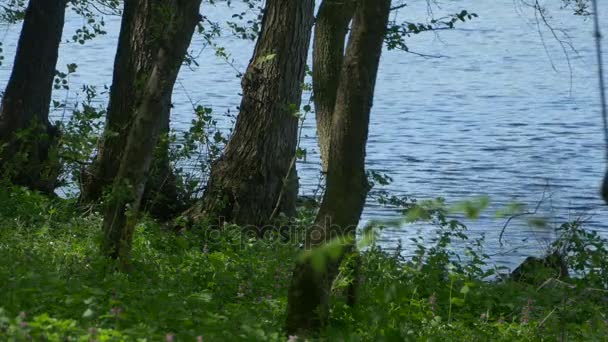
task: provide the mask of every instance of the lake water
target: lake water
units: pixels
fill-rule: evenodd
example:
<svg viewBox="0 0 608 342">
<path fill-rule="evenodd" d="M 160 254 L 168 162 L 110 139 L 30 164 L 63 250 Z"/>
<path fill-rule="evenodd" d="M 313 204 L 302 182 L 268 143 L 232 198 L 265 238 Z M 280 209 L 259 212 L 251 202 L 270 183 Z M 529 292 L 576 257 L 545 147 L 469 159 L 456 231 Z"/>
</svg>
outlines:
<svg viewBox="0 0 608 342">
<path fill-rule="evenodd" d="M 388 188 L 393 193 L 421 198 L 443 197 L 455 201 L 488 194 L 492 201 L 491 207 L 481 219 L 467 222 L 472 233 L 486 235 L 487 249 L 498 264 L 514 265 L 526 255 L 538 254 L 555 235 L 551 229 L 532 229 L 524 219 L 514 221 L 505 233 L 505 246 L 500 247 L 496 239 L 505 219 L 494 219 L 494 211 L 513 201 L 527 203 L 532 209 L 545 193 L 552 195 L 539 207 L 539 214 L 548 215 L 556 225 L 579 215 L 590 216 L 587 227 L 608 234 L 607 212 L 598 194 L 599 185 L 603 175 L 605 150 L 599 106 L 591 20 L 571 15 L 571 11 L 550 7 L 551 23 L 568 35 L 577 52 L 569 51 L 567 59 L 561 47 L 546 27 L 537 27 L 532 9 L 519 7 L 515 0 L 476 1 L 441 1 L 441 8 L 433 11 L 439 16 L 467 9 L 478 14 L 479 18 L 454 30 L 422 34 L 408 39 L 410 50 L 443 58 L 424 58 L 398 51 L 385 52 L 382 59 L 372 115 L 367 157 L 367 168 L 386 173 L 395 180 Z M 228 48 L 233 60 L 233 66 L 216 57 L 201 37 L 195 37 L 191 49 L 201 65 L 193 69 L 183 68 L 175 91 L 172 124 L 175 129 L 186 129 L 193 117 L 191 101 L 213 108 L 224 128 L 229 129 L 230 121 L 222 113 L 230 110 L 234 114 L 239 103 L 240 81 L 235 75 L 235 69 L 244 71 L 252 52 L 253 44 L 227 35 L 218 42 Z M 75 92 L 81 84 L 110 85 L 120 17 L 106 17 L 108 34 L 83 45 L 65 42 L 61 48 L 58 68 L 64 70 L 67 63 L 78 63 L 78 72 L 70 79 L 72 91 L 67 96 L 74 102 L 79 95 Z M 303 193 L 309 193 L 318 186 L 319 166 L 313 117 L 309 117 L 305 123 L 302 145 L 308 152 L 307 161 L 297 164 Z M 0 85 L 3 89 L 9 75 L 20 26 L 3 27 L 0 36 L 4 48 L 5 64 L 0 67 Z M 383 230 L 380 242 L 390 248 L 400 240 L 406 241 L 419 226 L 404 226 Z M 428 15 L 425 1 L 418 1 L 396 13 L 397 17 L 425 22 Z M 397 213 L 368 201 L 363 220 L 395 218 Z M 236 11 L 219 5 L 204 7 L 201 12 L 213 20 L 227 19 Z M 71 14 L 66 25 L 64 41 L 82 24 L 82 19 Z M 67 93 L 58 90 L 53 96 L 63 101 Z M 608 34 L 608 19 L 603 26 Z"/>
</svg>

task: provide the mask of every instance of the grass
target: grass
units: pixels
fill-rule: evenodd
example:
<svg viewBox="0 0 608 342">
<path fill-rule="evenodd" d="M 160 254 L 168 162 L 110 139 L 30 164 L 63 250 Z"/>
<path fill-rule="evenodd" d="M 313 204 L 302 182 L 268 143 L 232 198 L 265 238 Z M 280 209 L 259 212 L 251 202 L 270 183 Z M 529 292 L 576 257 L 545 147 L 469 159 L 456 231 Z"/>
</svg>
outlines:
<svg viewBox="0 0 608 342">
<path fill-rule="evenodd" d="M 181 234 L 164 230 L 152 220 L 143 219 L 135 235 L 132 270 L 129 274 L 114 272 L 115 264 L 100 255 L 101 218 L 95 212 L 82 216 L 71 200 L 49 199 L 22 189 L 13 188 L 0 191 L 0 296 L 0 341 L 286 341 L 283 326 L 291 268 L 300 251 L 297 241 L 261 240 L 244 236 L 238 227 L 227 227 L 222 231 L 208 231 L 203 226 Z M 590 233 L 566 234 L 570 266 L 578 276 L 570 279 L 524 283 L 497 280 L 495 270 L 486 265 L 481 241 L 469 241 L 469 253 L 458 261 L 448 247 L 453 239 L 466 239 L 465 229 L 446 221 L 432 248 L 420 243 L 410 258 L 372 246 L 362 254 L 359 301 L 355 309 L 345 305 L 344 292 L 355 277 L 344 267 L 334 287 L 331 322 L 319 339 L 353 341 L 552 341 L 556 340 L 599 341 L 608 336 L 606 277 L 605 241 Z M 301 214 L 300 229 L 310 222 L 311 214 Z"/>
</svg>

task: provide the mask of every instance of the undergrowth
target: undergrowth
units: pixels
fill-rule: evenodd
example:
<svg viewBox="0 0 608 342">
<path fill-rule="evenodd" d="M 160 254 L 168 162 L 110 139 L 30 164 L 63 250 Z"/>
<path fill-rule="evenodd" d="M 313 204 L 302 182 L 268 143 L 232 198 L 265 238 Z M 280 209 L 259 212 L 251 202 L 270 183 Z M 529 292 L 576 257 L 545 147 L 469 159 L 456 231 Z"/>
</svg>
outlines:
<svg viewBox="0 0 608 342">
<path fill-rule="evenodd" d="M 114 272 L 115 265 L 100 255 L 101 217 L 95 212 L 81 212 L 72 200 L 50 199 L 24 189 L 2 186 L 0 192 L 0 305 L 0 341 L 284 341 L 298 338 L 284 336 L 283 328 L 291 268 L 300 252 L 300 241 L 287 239 L 281 234 L 262 240 L 242 233 L 238 227 L 226 226 L 219 231 L 200 227 L 178 233 L 166 230 L 150 219 L 143 219 L 135 234 L 132 271 L 128 273 Z M 526 283 L 511 281 L 488 264 L 481 239 L 468 241 L 465 226 L 447 218 L 440 209 L 415 205 L 438 229 L 431 245 L 419 241 L 413 251 L 385 251 L 372 243 L 362 252 L 360 273 L 357 277 L 344 266 L 334 286 L 331 321 L 320 340 L 369 341 L 505 341 L 604 340 L 608 333 L 607 263 L 605 241 L 595 234 L 585 231 L 578 222 L 564 224 L 562 238 L 552 246 L 565 252 L 573 277 L 562 279 L 548 278 Z M 353 280 L 359 284 L 358 303 L 354 308 L 347 307 L 344 293 Z M 312 213 L 302 212 L 294 229 L 302 229 L 311 223 Z M 466 253 L 457 255 L 449 247 L 457 240 L 466 243 Z"/>
</svg>

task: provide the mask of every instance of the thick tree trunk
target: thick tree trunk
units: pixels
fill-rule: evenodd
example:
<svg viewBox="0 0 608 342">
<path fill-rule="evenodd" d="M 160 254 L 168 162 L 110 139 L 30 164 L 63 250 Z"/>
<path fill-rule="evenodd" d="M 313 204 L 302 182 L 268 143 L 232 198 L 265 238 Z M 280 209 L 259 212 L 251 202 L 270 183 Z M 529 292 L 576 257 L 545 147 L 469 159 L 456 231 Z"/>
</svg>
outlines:
<svg viewBox="0 0 608 342">
<path fill-rule="evenodd" d="M 58 56 L 58 50 L 63 30 L 67 0 L 31 0 L 26 10 L 23 26 L 18 43 L 13 69 L 2 99 L 0 110 L 0 170 L 7 172 L 9 177 L 14 183 L 49 193 L 53 191 L 56 184 L 59 168 L 58 161 L 50 156 L 58 130 L 49 123 L 49 110 Z M 25 136 L 20 137 L 15 133 L 27 131 Z"/>
<path fill-rule="evenodd" d="M 238 224 L 261 226 L 269 222 L 282 192 L 280 210 L 288 215 L 295 213 L 295 199 L 297 195 L 297 181 L 294 169 L 291 165 L 296 152 L 298 120 L 295 114 L 300 106 L 303 82 L 313 22 L 314 0 L 267 0 L 261 32 L 252 58 L 242 81 L 243 95 L 235 129 L 222 158 L 213 165 L 203 200 L 186 215 L 195 220 L 204 216 L 212 220 L 227 220 Z"/>
<path fill-rule="evenodd" d="M 125 1 L 114 68 L 108 108 L 106 119 L 104 135 L 95 160 L 93 164 L 85 174 L 82 186 L 81 200 L 88 202 L 96 201 L 101 197 L 105 188 L 111 184 L 118 170 L 130 127 L 136 107 L 140 103 L 144 82 L 149 75 L 152 64 L 152 42 L 150 28 L 153 15 L 152 2 L 143 0 Z"/>
<path fill-rule="evenodd" d="M 288 304 L 287 330 L 289 334 L 306 334 L 319 332 L 327 318 L 331 285 L 334 279 L 340 262 L 345 253 L 352 249 L 358 222 L 365 203 L 368 187 L 365 171 L 365 151 L 368 132 L 369 116 L 372 105 L 376 78 L 390 7 L 390 0 L 359 0 L 355 12 L 353 26 L 341 72 L 340 81 L 331 129 L 331 143 L 327 181 L 327 188 L 314 226 L 308 233 L 306 244 L 307 248 L 319 247 L 335 238 L 342 239 L 343 244 L 340 257 L 333 259 L 327 258 L 322 272 L 315 270 L 310 257 L 296 264 L 289 293 Z"/>
<path fill-rule="evenodd" d="M 113 76 L 104 134 L 96 159 L 86 172 L 83 180 L 81 198 L 82 202 L 94 202 L 101 198 L 104 190 L 111 186 L 118 171 L 130 127 L 134 120 L 135 112 L 143 100 L 145 85 L 154 65 L 154 57 L 159 48 L 160 37 L 163 33 L 162 23 L 165 15 L 162 2 L 146 0 L 125 1 L 117 52 L 115 59 Z M 153 164 L 153 172 L 149 178 L 145 198 L 146 206 L 159 216 L 171 215 L 166 207 L 166 203 L 175 203 L 177 198 L 174 179 L 168 156 L 168 149 L 157 151 Z M 169 132 L 169 124 L 170 102 L 163 102 L 162 114 L 163 132 Z"/>
<path fill-rule="evenodd" d="M 345 38 L 348 31 L 348 26 L 352 18 L 355 6 L 355 0 L 324 0 L 321 4 L 317 16 L 315 26 L 313 48 L 313 88 L 318 141 L 322 164 L 322 171 L 327 173 L 332 119 L 338 88 L 344 53 Z"/>
<path fill-rule="evenodd" d="M 162 9 L 166 16 L 155 25 L 163 30 L 146 38 L 158 40 L 158 51 L 150 57 L 152 65 L 150 74 L 143 78 L 142 91 L 132 122 L 129 126 L 128 135 L 118 170 L 112 186 L 112 192 L 106 207 L 104 218 L 104 229 L 105 237 L 103 245 L 104 252 L 111 257 L 120 259 L 124 265 L 128 263 L 133 233 L 148 173 L 160 132 L 165 124 L 165 110 L 170 105 L 172 92 L 179 70 L 197 24 L 200 19 L 199 10 L 201 0 L 172 0 L 163 2 Z M 157 3 L 150 0 L 141 0 L 148 3 Z"/>
</svg>

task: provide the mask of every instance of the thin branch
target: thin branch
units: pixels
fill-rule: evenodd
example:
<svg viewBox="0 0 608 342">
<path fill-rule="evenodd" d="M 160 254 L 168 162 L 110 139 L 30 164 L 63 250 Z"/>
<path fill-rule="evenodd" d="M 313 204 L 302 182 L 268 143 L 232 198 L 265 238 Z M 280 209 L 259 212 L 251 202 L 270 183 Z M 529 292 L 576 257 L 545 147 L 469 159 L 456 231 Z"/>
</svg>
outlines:
<svg viewBox="0 0 608 342">
<path fill-rule="evenodd" d="M 411 54 L 428 59 L 435 59 L 444 58 L 448 58 L 448 56 L 442 55 L 436 55 L 421 53 L 407 49 L 401 48 L 399 49 L 407 53 Z"/>
<path fill-rule="evenodd" d="M 296 163 L 298 150 L 300 145 L 304 124 L 305 116 L 301 119 L 301 123 L 299 128 L 298 139 L 296 147 L 296 154 L 292 158 L 287 173 L 284 178 L 281 190 L 277 199 L 277 201 L 269 219 L 270 223 L 275 218 L 278 213 L 284 194 L 289 184 L 289 178 L 292 173 Z"/>
<path fill-rule="evenodd" d="M 407 6 L 407 5 L 405 2 L 404 4 L 398 5 L 391 8 L 390 11 L 393 11 L 401 9 Z"/>
<path fill-rule="evenodd" d="M 578 52 L 571 42 L 567 40 L 562 39 L 558 36 L 557 32 L 559 32 L 568 39 L 570 38 L 566 31 L 562 29 L 557 29 L 552 26 L 548 21 L 547 17 L 544 10 L 540 6 L 538 0 L 535 0 L 535 5 L 537 12 L 541 19 L 544 25 L 548 28 L 555 40 L 559 43 L 562 50 L 566 59 L 568 65 L 570 81 L 570 87 L 569 91 L 572 92 L 573 76 L 573 70 L 569 53 L 568 54 L 568 49 L 572 51 L 578 55 Z"/>
<path fill-rule="evenodd" d="M 539 323 L 538 328 L 541 328 L 550 316 L 552 316 L 552 315 L 557 309 L 557 307 L 555 307 L 543 320 Z"/>
<path fill-rule="evenodd" d="M 284 194 L 288 186 L 289 180 L 294 168 L 297 160 L 298 149 L 299 149 L 302 138 L 304 123 L 306 118 L 306 114 L 300 119 L 301 123 L 299 129 L 296 147 L 296 153 L 293 157 L 290 163 L 287 173 L 284 178 L 281 190 L 278 197 L 273 211 L 270 216 L 269 221 L 271 221 L 275 218 L 278 213 Z M 312 104 L 313 96 L 311 95 L 308 101 L 308 105 Z"/>
<path fill-rule="evenodd" d="M 525 216 L 531 215 L 535 215 L 538 211 L 543 202 L 547 199 L 547 189 L 546 187 L 543 191 L 542 197 L 541 198 L 538 202 L 534 210 L 535 211 L 528 211 L 511 215 L 506 221 L 503 226 L 499 235 L 499 243 L 502 248 L 503 244 L 502 240 L 507 227 L 513 219 Z"/>
</svg>

